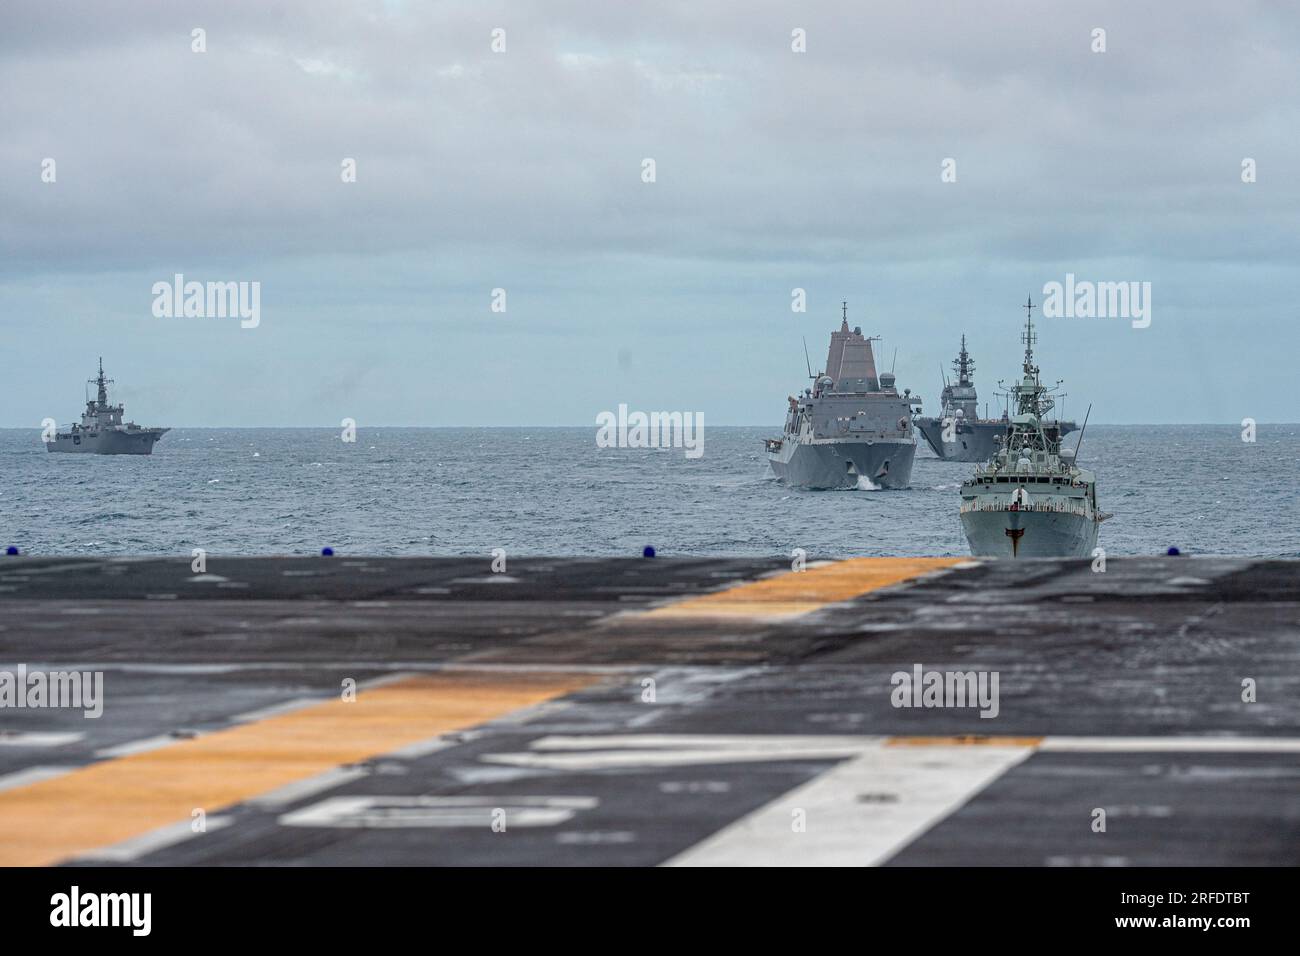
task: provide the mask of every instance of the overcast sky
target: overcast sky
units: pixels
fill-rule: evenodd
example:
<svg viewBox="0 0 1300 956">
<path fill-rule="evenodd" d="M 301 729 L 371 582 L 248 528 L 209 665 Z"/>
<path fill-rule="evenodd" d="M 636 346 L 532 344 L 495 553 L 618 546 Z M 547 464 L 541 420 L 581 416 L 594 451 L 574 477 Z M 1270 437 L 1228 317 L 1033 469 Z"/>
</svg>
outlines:
<svg viewBox="0 0 1300 956">
<path fill-rule="evenodd" d="M 935 411 L 941 372 L 966 332 L 983 399 L 1017 369 L 1022 302 L 1063 278 L 1152 283 L 1151 326 L 1136 330 L 1127 319 L 1045 318 L 1038 348 L 1045 379 L 1065 378 L 1069 411 L 1092 404 L 1099 423 L 1300 420 L 1293 379 L 1299 347 L 1300 13 L 1282 4 L 1018 2 L 483 2 L 5 0 L 0 22 L 0 426 L 73 420 L 99 354 L 137 422 L 168 425 L 338 425 L 591 425 L 606 408 L 700 411 L 709 424 L 776 424 L 805 377 L 801 335 L 818 362 L 847 298 L 851 324 L 884 338 L 882 360 Z M 245 330 L 235 318 L 156 318 L 151 287 L 179 272 L 188 280 L 260 282 L 260 325 Z M 807 313 L 791 311 L 793 288 L 807 290 Z M 342 182 L 344 159 L 356 159 L 357 182 Z M 1257 182 L 1242 182 L 1243 159 L 1256 161 Z M 506 289 L 506 312 L 490 310 L 495 288 Z M 206 53 L 192 52 L 194 28 L 206 31 Z M 794 29 L 806 31 L 806 53 L 791 50 Z M 947 158 L 955 159 L 956 183 L 940 179 Z M 643 159 L 655 160 L 655 182 L 643 182 Z M 505 52 L 492 51 L 495 28 L 505 30 Z M 44 159 L 54 159 L 55 182 L 42 181 Z"/>
</svg>

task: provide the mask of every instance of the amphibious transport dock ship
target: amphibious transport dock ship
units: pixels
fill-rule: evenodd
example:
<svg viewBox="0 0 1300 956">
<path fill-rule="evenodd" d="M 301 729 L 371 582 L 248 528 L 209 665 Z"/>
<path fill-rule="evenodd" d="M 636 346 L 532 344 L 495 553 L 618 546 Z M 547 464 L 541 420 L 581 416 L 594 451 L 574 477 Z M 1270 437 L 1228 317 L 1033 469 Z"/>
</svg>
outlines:
<svg viewBox="0 0 1300 956">
<path fill-rule="evenodd" d="M 53 439 L 46 442 L 49 452 L 76 452 L 81 453 L 150 455 L 155 444 L 170 428 L 140 426 L 132 422 L 123 422 L 124 404 L 108 405 L 107 385 L 114 380 L 105 378 L 101 356 L 97 378 L 88 381 L 98 387 L 96 400 L 88 400 L 80 423 L 74 423 L 65 430 L 56 431 Z"/>
<path fill-rule="evenodd" d="M 1033 356 L 1034 335 L 1031 299 L 1025 307 L 1030 312 L 1022 339 L 1025 344 L 1022 381 L 1010 391 L 1015 410 L 1006 437 L 998 439 L 998 450 L 987 465 L 978 467 L 974 475 L 961 484 L 960 519 L 973 555 L 984 557 L 1088 557 L 1097 543 L 1099 523 L 1109 517 L 1097 509 L 1095 475 L 1076 466 L 1074 451 L 1061 448 L 1061 436 L 1055 424 L 1043 420 L 1055 403 L 1042 383 Z"/>
<path fill-rule="evenodd" d="M 810 376 L 814 384 L 797 397 L 791 395 L 782 437 L 765 440 L 768 459 L 775 474 L 788 484 L 814 489 L 852 488 L 865 481 L 876 487 L 903 488 L 909 484 L 917 444 L 912 424 L 913 405 L 921 402 L 906 390 L 900 395 L 892 371 L 877 374 L 871 342 L 858 327 L 850 331 L 847 321 L 847 303 L 843 303 L 842 328 L 832 334 L 825 372 Z"/>
<path fill-rule="evenodd" d="M 952 364 L 957 380 L 955 384 L 946 382 L 941 394 L 939 416 L 914 418 L 914 424 L 936 455 L 941 459 L 962 462 L 985 462 L 997 451 L 997 438 L 1007 436 L 1010 418 L 1006 412 L 998 419 L 979 416 L 977 392 L 972 377 L 975 367 L 967 351 L 966 336 L 962 335 L 959 354 Z M 1057 424 L 1061 437 L 1076 428 L 1074 422 L 1061 422 Z"/>
</svg>

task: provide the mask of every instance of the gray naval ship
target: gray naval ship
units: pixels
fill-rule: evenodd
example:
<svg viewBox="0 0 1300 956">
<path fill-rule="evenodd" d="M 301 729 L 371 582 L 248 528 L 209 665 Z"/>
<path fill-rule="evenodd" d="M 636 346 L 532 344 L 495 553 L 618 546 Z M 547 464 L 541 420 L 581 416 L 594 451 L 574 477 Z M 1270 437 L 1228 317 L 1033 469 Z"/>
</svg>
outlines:
<svg viewBox="0 0 1300 956">
<path fill-rule="evenodd" d="M 847 321 L 847 303 L 843 303 L 842 328 L 832 333 L 825 372 L 809 376 L 814 384 L 797 397 L 790 395 L 783 436 L 764 441 L 769 461 L 776 476 L 790 485 L 813 489 L 853 488 L 867 482 L 866 487 L 901 488 L 909 485 L 917 441 L 912 424 L 913 406 L 921 402 L 906 390 L 899 395 L 892 372 L 877 373 L 870 339 L 864 337 L 860 327 L 850 330 Z"/>
<path fill-rule="evenodd" d="M 88 381 L 98 387 L 96 400 L 88 400 L 80 423 L 74 423 L 65 430 L 56 431 L 54 438 L 46 443 L 47 451 L 104 454 L 121 454 L 150 455 L 155 444 L 170 428 L 144 427 L 131 422 L 123 422 L 124 404 L 112 405 L 108 404 L 107 385 L 114 381 L 105 378 L 101 356 L 97 378 Z"/>
<path fill-rule="evenodd" d="M 972 377 L 975 367 L 967 351 L 966 336 L 962 335 L 959 354 L 952 364 L 957 380 L 955 384 L 946 382 L 941 395 L 941 412 L 938 416 L 914 418 L 914 424 L 939 459 L 962 462 L 985 462 L 997 451 L 999 438 L 1006 436 L 1009 428 L 1009 416 L 1006 411 L 997 419 L 979 416 L 977 392 Z M 1074 422 L 1058 422 L 1057 427 L 1062 437 L 1076 428 Z"/>
<path fill-rule="evenodd" d="M 1010 390 L 1014 409 L 1006 436 L 998 440 L 998 449 L 988 464 L 979 467 L 961 486 L 960 520 L 973 555 L 983 557 L 1089 557 L 1097 543 L 1100 522 L 1111 516 L 1097 510 L 1095 474 L 1079 468 L 1075 461 L 1076 450 L 1062 449 L 1059 427 L 1045 418 L 1055 402 L 1041 383 L 1033 355 L 1034 335 L 1031 299 L 1026 306 L 1029 314 L 1022 340 L 1025 344 L 1022 380 Z"/>
</svg>

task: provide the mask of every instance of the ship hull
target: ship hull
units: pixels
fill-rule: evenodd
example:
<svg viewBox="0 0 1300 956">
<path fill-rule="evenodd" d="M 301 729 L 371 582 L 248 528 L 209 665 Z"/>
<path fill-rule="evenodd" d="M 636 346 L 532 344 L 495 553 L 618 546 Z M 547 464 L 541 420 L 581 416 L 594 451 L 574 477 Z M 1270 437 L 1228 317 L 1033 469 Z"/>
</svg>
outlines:
<svg viewBox="0 0 1300 956">
<path fill-rule="evenodd" d="M 943 441 L 943 418 L 914 418 L 913 423 L 921 433 L 929 447 L 940 459 L 961 462 L 984 462 L 992 457 L 997 448 L 996 438 L 1007 433 L 1007 424 L 1002 422 L 982 422 L 963 424 L 954 436 L 954 442 Z"/>
<path fill-rule="evenodd" d="M 916 446 L 914 442 L 845 442 L 799 443 L 787 440 L 779 451 L 769 454 L 769 461 L 776 476 L 788 485 L 817 490 L 858 488 L 862 476 L 878 487 L 895 489 L 909 487 Z"/>
<path fill-rule="evenodd" d="M 1093 518 L 1070 512 L 1001 509 L 963 511 L 960 517 L 972 554 L 978 557 L 1032 558 L 1045 557 L 1090 557 L 1097 544 L 1099 523 Z"/>
<path fill-rule="evenodd" d="M 972 463 L 981 463 L 989 460 L 997 450 L 997 437 L 1007 435 L 1008 426 L 1006 422 L 995 421 L 966 422 L 956 431 L 954 442 L 943 441 L 944 419 L 931 417 L 913 419 L 913 423 L 937 457 L 943 460 Z M 1076 429 L 1075 422 L 1061 423 L 1059 435 L 1063 436 Z"/>
<path fill-rule="evenodd" d="M 150 455 L 156 443 L 168 429 L 142 429 L 134 432 L 110 431 L 71 433 L 59 433 L 46 446 L 49 452 L 119 455 Z"/>
</svg>

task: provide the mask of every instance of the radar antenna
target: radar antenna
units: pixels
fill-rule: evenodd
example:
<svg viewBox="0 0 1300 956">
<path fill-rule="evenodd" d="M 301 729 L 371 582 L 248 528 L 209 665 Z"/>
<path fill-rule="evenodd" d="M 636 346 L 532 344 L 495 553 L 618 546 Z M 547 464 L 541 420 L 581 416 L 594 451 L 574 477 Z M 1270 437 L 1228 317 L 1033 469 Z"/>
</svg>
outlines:
<svg viewBox="0 0 1300 956">
<path fill-rule="evenodd" d="M 102 363 L 102 355 L 99 360 L 98 376 L 95 378 L 88 380 L 88 384 L 97 384 L 97 399 L 98 405 L 102 408 L 107 406 L 107 395 L 106 384 L 114 384 L 114 380 L 105 378 Z"/>
<path fill-rule="evenodd" d="M 1033 347 L 1037 340 L 1037 334 L 1033 331 L 1032 318 L 1032 311 L 1035 307 L 1030 296 L 1025 306 L 1027 313 L 1026 331 L 1021 335 L 1022 341 L 1026 345 L 1024 364 L 1025 370 L 1028 374 L 1033 366 Z"/>
<path fill-rule="evenodd" d="M 971 383 L 971 374 L 975 369 L 974 361 L 970 358 L 966 345 L 966 337 L 963 333 L 961 340 L 961 346 L 958 357 L 952 364 L 960 385 L 968 387 Z"/>
</svg>

